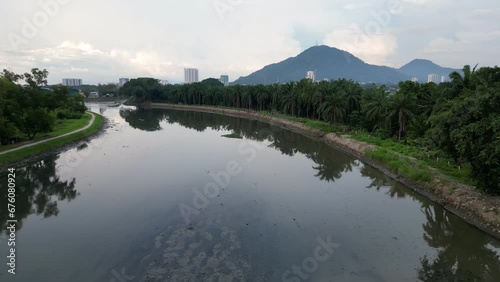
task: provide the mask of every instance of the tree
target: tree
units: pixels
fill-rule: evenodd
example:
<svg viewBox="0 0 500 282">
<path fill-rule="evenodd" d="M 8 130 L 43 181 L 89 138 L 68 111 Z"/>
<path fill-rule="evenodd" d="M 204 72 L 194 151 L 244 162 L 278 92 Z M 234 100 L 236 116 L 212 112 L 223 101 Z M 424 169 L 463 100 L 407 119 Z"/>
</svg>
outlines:
<svg viewBox="0 0 500 282">
<path fill-rule="evenodd" d="M 373 89 L 368 93 L 366 95 L 365 100 L 362 107 L 362 110 L 366 117 L 368 121 L 375 125 L 373 127 L 371 130 L 374 130 L 378 128 L 384 128 L 386 123 L 388 107 L 388 95 L 385 87 L 378 87 Z"/>
<path fill-rule="evenodd" d="M 224 85 L 219 79 L 213 78 L 208 78 L 201 81 L 201 84 L 208 86 L 210 86 L 223 87 Z"/>
<path fill-rule="evenodd" d="M 23 122 L 23 129 L 29 139 L 32 140 L 39 133 L 47 132 L 51 131 L 55 123 L 55 117 L 49 113 L 44 109 L 38 108 L 40 109 L 28 109 L 25 114 Z"/>
<path fill-rule="evenodd" d="M 476 71 L 477 65 L 471 70 L 471 66 L 467 65 L 463 67 L 463 76 L 459 73 L 455 71 L 455 72 L 451 73 L 449 77 L 450 77 L 452 84 L 459 90 L 461 90 L 465 89 L 474 90 L 477 83 Z"/>
<path fill-rule="evenodd" d="M 42 86 L 47 85 L 47 78 L 49 74 L 49 73 L 46 69 L 42 70 L 41 70 L 37 68 L 33 68 L 30 73 L 25 73 L 23 77 L 27 84 L 32 88 L 38 88 Z"/>
<path fill-rule="evenodd" d="M 416 94 L 412 92 L 411 87 L 412 86 L 408 87 L 408 83 L 413 84 L 412 82 L 401 82 L 400 85 L 400 89 L 395 95 L 390 98 L 388 118 L 397 118 L 397 123 L 399 127 L 398 134 L 398 140 L 401 140 L 405 136 L 409 122 L 413 117 L 415 112 L 416 106 Z"/>
<path fill-rule="evenodd" d="M 4 117 L 0 116 L 0 142 L 2 145 L 6 145 L 10 143 L 11 139 L 13 139 L 17 134 L 18 129 L 17 129 L 15 125 Z"/>
<path fill-rule="evenodd" d="M 3 77 L 10 81 L 10 82 L 17 83 L 17 81 L 23 78 L 23 76 L 21 75 L 16 74 L 10 70 L 4 69 L 2 74 L 0 75 Z"/>
<path fill-rule="evenodd" d="M 319 109 L 322 117 L 326 120 L 332 124 L 336 124 L 337 122 L 341 122 L 345 116 L 346 112 L 346 102 L 344 97 L 340 92 L 336 92 L 328 95 L 325 100 L 321 105 Z"/>
</svg>

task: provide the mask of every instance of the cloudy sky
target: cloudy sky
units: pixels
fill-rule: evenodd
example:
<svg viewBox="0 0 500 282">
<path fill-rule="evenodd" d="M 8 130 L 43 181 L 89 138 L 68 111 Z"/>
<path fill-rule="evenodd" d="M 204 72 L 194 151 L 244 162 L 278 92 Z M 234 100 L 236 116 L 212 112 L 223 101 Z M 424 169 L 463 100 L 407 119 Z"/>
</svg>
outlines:
<svg viewBox="0 0 500 282">
<path fill-rule="evenodd" d="M 34 67 L 50 70 L 50 83 L 60 83 L 63 77 L 81 78 L 88 84 L 117 82 L 118 78 L 148 76 L 175 82 L 183 81 L 183 67 L 198 67 L 201 78 L 218 77 L 222 74 L 228 74 L 231 81 L 257 70 L 264 66 L 296 55 L 317 43 L 327 45 L 348 51 L 369 63 L 399 67 L 416 58 L 427 58 L 443 66 L 459 68 L 466 64 L 485 66 L 500 65 L 500 2 L 495 0 L 401 0 L 397 1 L 387 0 L 354 1 L 342 0 L 191 0 L 174 1 L 146 0 L 141 1 L 123 0 L 18 0 L 1 2 L 0 17 L 2 23 L 0 27 L 0 69 L 9 68 L 16 72 L 24 72 Z"/>
</svg>

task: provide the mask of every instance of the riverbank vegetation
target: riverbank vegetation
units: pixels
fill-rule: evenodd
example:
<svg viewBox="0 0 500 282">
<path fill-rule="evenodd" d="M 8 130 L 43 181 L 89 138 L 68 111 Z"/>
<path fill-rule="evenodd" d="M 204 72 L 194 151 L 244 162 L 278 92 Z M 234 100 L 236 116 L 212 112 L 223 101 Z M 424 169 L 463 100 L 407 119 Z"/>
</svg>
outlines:
<svg viewBox="0 0 500 282">
<path fill-rule="evenodd" d="M 153 101 L 176 104 L 219 106 L 266 112 L 272 115 L 283 115 L 317 129 L 351 135 L 355 139 L 378 145 L 376 150 L 369 153 L 371 157 L 384 162 L 397 171 L 406 170 L 408 175 L 418 166 L 439 170 L 452 177 L 476 185 L 481 191 L 500 194 L 500 67 L 486 67 L 478 69 L 465 66 L 462 73 L 451 73 L 449 82 L 437 85 L 433 83 L 420 84 L 408 81 L 401 82 L 397 91 L 389 91 L 383 86 L 366 87 L 352 81 L 343 80 L 314 82 L 306 80 L 281 84 L 248 86 L 240 85 L 225 87 L 204 82 L 192 84 L 162 86 L 156 79 L 144 78 L 132 80 L 119 91 L 121 95 L 130 97 L 141 106 Z M 398 156 L 410 157 L 410 163 L 403 164 Z M 428 179 L 424 171 L 415 177 L 424 181 Z"/>
<path fill-rule="evenodd" d="M 4 166 L 24 160 L 28 158 L 56 150 L 68 144 L 84 139 L 93 135 L 99 132 L 103 125 L 104 121 L 104 117 L 95 113 L 95 119 L 90 127 L 82 131 L 77 132 L 73 134 L 59 138 L 39 144 L 8 153 L 2 155 L 0 159 L 0 166 Z"/>
<path fill-rule="evenodd" d="M 5 69 L 0 75 L 0 148 L 4 149 L 4 146 L 16 144 L 26 141 L 31 141 L 44 134 L 42 137 L 51 137 L 71 131 L 84 126 L 89 119 L 89 115 L 85 116 L 86 108 L 84 104 L 84 97 L 77 94 L 69 95 L 67 87 L 56 86 L 49 89 L 45 87 L 47 83 L 48 71 L 34 68 L 29 73 L 21 74 L 16 74 Z M 25 82 L 22 86 L 20 82 Z"/>
</svg>

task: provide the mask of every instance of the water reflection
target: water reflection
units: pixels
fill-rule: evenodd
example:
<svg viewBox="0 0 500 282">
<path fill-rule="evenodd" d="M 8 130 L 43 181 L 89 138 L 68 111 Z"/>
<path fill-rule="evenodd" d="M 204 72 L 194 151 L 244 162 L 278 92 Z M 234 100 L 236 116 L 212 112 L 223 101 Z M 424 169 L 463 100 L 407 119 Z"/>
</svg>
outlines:
<svg viewBox="0 0 500 282">
<path fill-rule="evenodd" d="M 303 154 L 308 158 L 314 161 L 317 165 L 313 167 L 317 172 L 315 176 L 322 180 L 330 182 L 341 178 L 343 173 L 352 171 L 353 166 L 359 166 L 358 162 L 354 160 L 349 156 L 337 151 L 333 151 L 329 146 L 315 139 L 311 138 L 286 130 L 282 130 L 270 125 L 261 122 L 213 114 L 184 111 L 158 110 L 160 109 L 146 110 L 140 110 L 122 109 L 119 114 L 134 128 L 146 131 L 156 131 L 162 129 L 160 124 L 163 120 L 170 124 L 178 124 L 184 127 L 195 130 L 199 132 L 203 132 L 208 128 L 218 131 L 231 131 L 247 139 L 260 142 L 267 141 L 271 143 L 269 147 L 273 148 L 288 156 L 292 157 L 299 153 Z"/>
<path fill-rule="evenodd" d="M 431 261 L 427 256 L 421 259 L 422 266 L 418 271 L 420 281 L 497 281 L 500 277 L 500 263 L 498 254 L 487 246 L 493 244 L 497 242 L 486 236 L 477 237 L 460 230 L 455 227 L 462 222 L 460 218 L 451 215 L 441 208 L 437 206 L 423 205 L 422 209 L 428 221 L 423 225 L 425 241 L 432 247 L 438 250 L 438 256 Z"/>
<path fill-rule="evenodd" d="M 170 124 L 178 124 L 187 128 L 202 132 L 209 128 L 218 131 L 230 131 L 240 135 L 247 139 L 258 141 L 269 141 L 270 147 L 280 151 L 283 155 L 294 156 L 299 153 L 314 161 L 315 176 L 324 181 L 331 182 L 340 179 L 344 173 L 351 172 L 356 166 L 363 177 L 369 178 L 372 182 L 365 188 L 383 192 L 391 198 L 401 199 L 409 198 L 420 203 L 427 222 L 422 226 L 424 241 L 436 252 L 428 253 L 420 259 L 420 265 L 416 270 L 416 275 L 420 281 L 500 281 L 500 260 L 496 251 L 489 246 L 498 246 L 498 241 L 472 228 L 459 218 L 446 211 L 438 205 L 398 184 L 375 169 L 364 165 L 344 154 L 332 149 L 323 142 L 288 131 L 278 129 L 270 125 L 255 121 L 206 113 L 200 113 L 184 111 L 160 110 L 139 111 L 125 110 L 120 113 L 132 127 L 146 131 L 161 130 L 160 124 L 164 121 Z"/>
<path fill-rule="evenodd" d="M 20 168 L 16 169 L 16 201 L 15 205 L 16 209 L 17 229 L 21 229 L 23 225 L 23 221 L 31 214 L 41 215 L 46 218 L 59 215 L 58 202 L 65 201 L 71 202 L 80 194 L 75 190 L 76 178 L 69 181 L 62 181 L 57 174 L 56 163 L 59 155 L 54 155 L 36 163 Z M 7 205 L 1 204 L 0 211 L 1 232 L 6 231 L 8 216 Z M 0 203 L 7 203 L 7 188 L 1 186 Z M 0 172 L 0 185 L 7 183 L 7 172 Z"/>
</svg>

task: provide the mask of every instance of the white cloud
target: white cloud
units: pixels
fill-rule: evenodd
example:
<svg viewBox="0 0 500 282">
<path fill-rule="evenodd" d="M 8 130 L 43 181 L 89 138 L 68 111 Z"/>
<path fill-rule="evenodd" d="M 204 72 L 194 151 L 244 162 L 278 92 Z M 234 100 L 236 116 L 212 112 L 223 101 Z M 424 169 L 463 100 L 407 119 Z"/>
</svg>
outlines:
<svg viewBox="0 0 500 282">
<path fill-rule="evenodd" d="M 335 46 L 340 49 L 347 51 L 360 58 L 366 62 L 371 64 L 390 65 L 388 58 L 396 52 L 398 46 L 396 37 L 392 35 L 384 33 L 369 35 L 365 34 L 357 25 L 350 28 L 337 29 L 328 34 L 323 41 L 326 45 Z"/>
<path fill-rule="evenodd" d="M 402 14 L 392 15 L 388 24 L 382 25 L 380 31 L 364 38 L 366 24 L 374 21 L 374 14 L 386 11 L 391 0 L 365 0 L 356 2 L 345 0 L 277 0 L 273 1 L 257 0 L 246 0 L 226 12 L 222 21 L 213 7 L 213 1 L 186 0 L 178 2 L 149 0 L 139 2 L 131 0 L 88 1 L 70 1 L 27 43 L 22 45 L 19 52 L 13 52 L 6 35 L 10 32 L 22 32 L 22 17 L 32 17 L 40 8 L 37 1 L 20 0 L 3 2 L 0 17 L 7 23 L 0 26 L 0 34 L 4 34 L 4 40 L 0 40 L 0 63 L 2 67 L 11 66 L 15 71 L 24 72 L 33 67 L 45 67 L 51 71 L 50 81 L 58 82 L 62 76 L 81 76 L 84 80 L 92 83 L 113 81 L 122 76 L 134 77 L 147 75 L 174 81 L 183 81 L 183 67 L 190 66 L 199 68 L 201 77 L 216 77 L 224 73 L 229 74 L 232 80 L 268 65 L 296 55 L 319 40 L 331 46 L 347 50 L 370 63 L 400 65 L 415 57 L 436 56 L 448 48 L 452 50 L 462 50 L 459 57 L 446 59 L 454 65 L 461 64 L 464 56 L 476 61 L 490 60 L 499 65 L 498 57 L 490 55 L 500 48 L 500 43 L 484 37 L 497 38 L 495 31 L 500 24 L 499 18 L 487 11 L 498 11 L 498 3 L 490 0 L 464 1 L 456 5 L 457 0 L 399 0 L 404 10 Z M 232 5 L 239 2 L 231 0 L 219 0 Z M 464 38 L 454 36 L 458 32 L 463 32 Z M 347 28 L 354 23 L 357 27 Z"/>
</svg>

